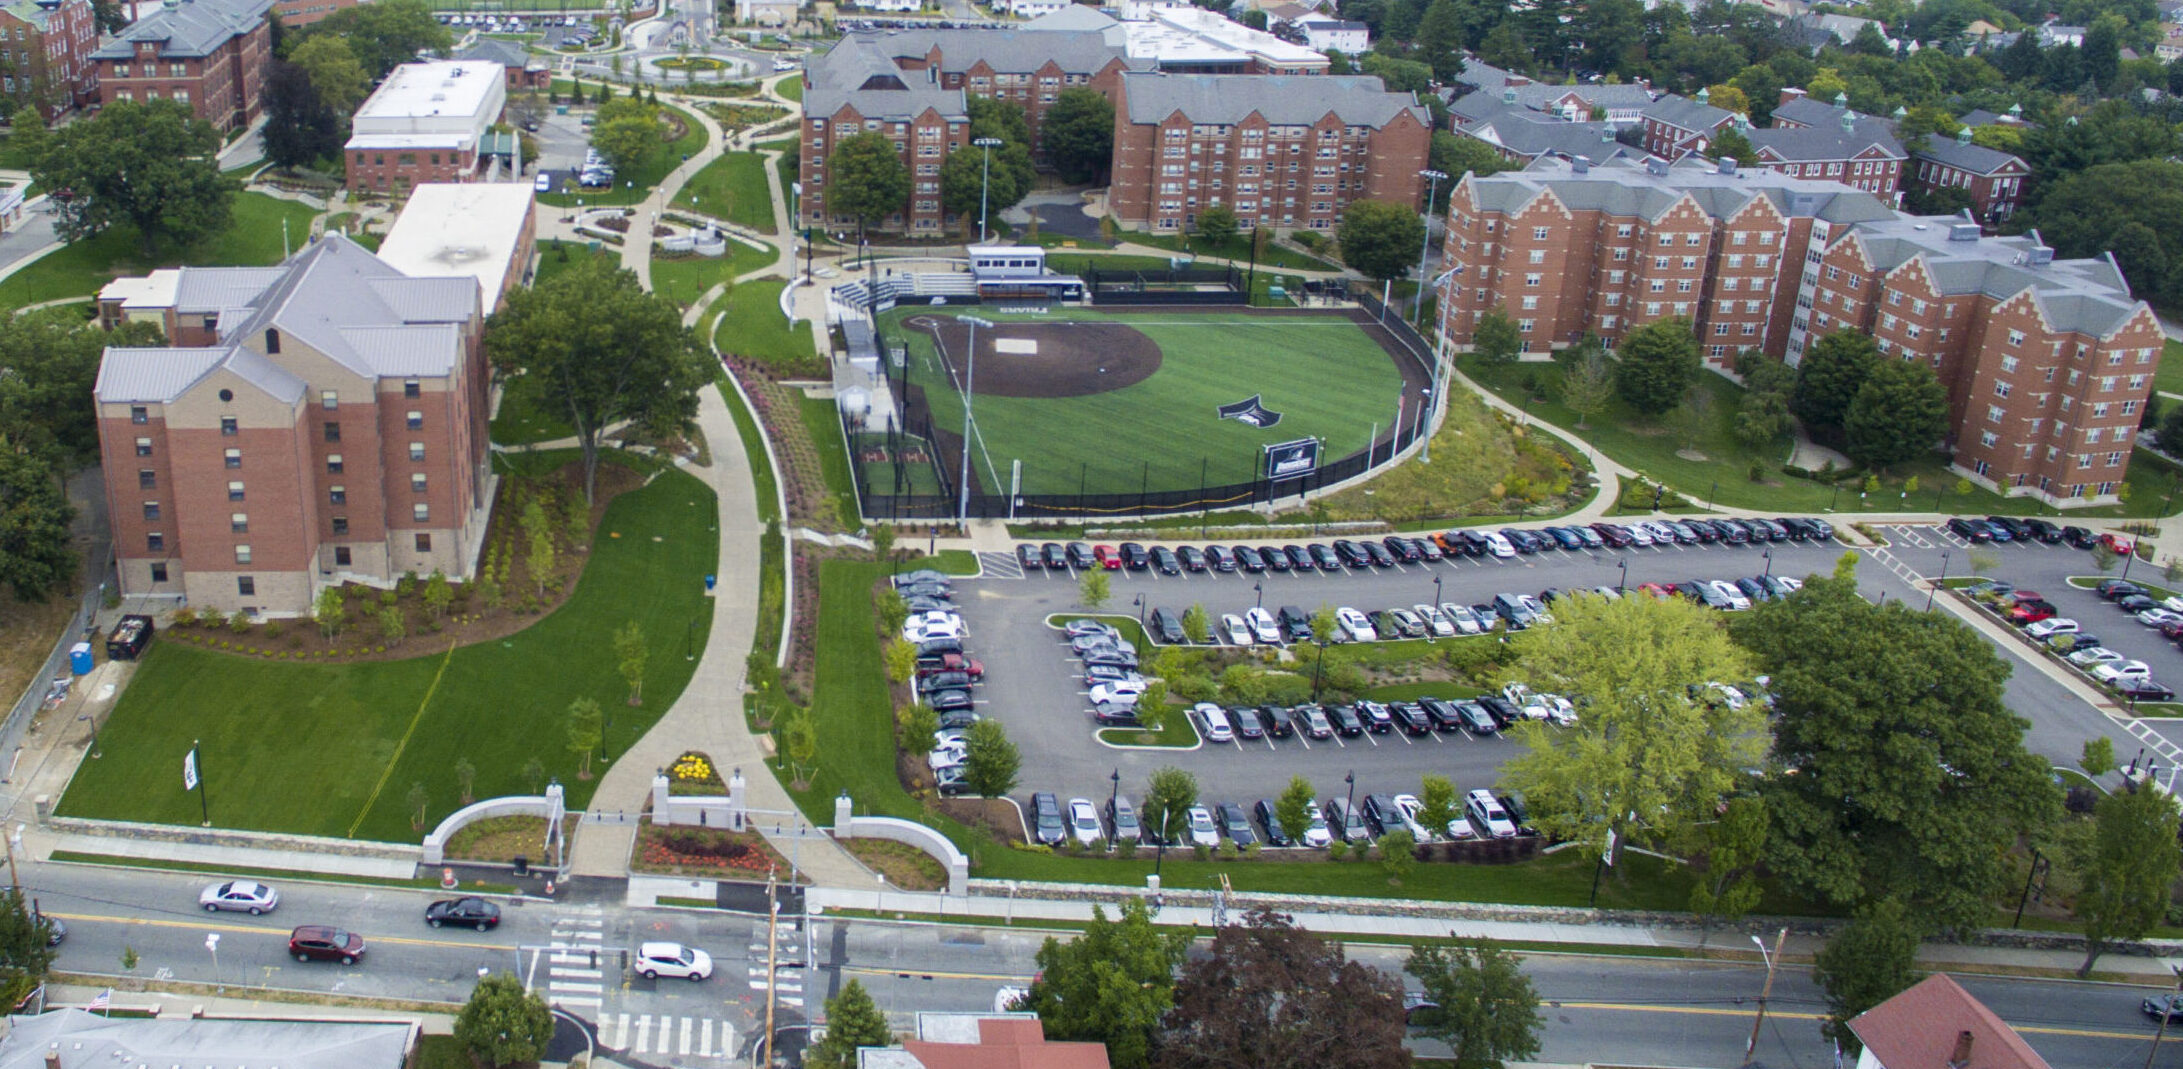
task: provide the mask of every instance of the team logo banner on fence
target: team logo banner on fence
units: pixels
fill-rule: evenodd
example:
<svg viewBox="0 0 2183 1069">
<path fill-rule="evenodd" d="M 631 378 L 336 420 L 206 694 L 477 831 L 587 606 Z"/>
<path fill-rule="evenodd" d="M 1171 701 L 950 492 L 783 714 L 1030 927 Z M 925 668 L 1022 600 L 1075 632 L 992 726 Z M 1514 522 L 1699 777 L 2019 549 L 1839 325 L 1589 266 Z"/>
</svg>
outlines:
<svg viewBox="0 0 2183 1069">
<path fill-rule="evenodd" d="M 1319 462 L 1320 444 L 1317 439 L 1308 438 L 1264 446 L 1265 472 L 1267 478 L 1276 480 L 1297 477 L 1310 473 L 1317 468 Z"/>
</svg>

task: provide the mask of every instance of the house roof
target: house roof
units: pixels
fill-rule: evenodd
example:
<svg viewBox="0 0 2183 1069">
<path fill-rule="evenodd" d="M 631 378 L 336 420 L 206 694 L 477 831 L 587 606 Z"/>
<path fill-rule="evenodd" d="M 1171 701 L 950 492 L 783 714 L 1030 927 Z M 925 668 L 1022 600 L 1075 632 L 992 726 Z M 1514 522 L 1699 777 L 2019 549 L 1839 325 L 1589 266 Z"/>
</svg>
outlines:
<svg viewBox="0 0 2183 1069">
<path fill-rule="evenodd" d="M 1076 31 L 1102 31 L 1114 25 L 1116 20 L 1094 8 L 1086 5 L 1071 3 L 1066 7 L 1026 22 L 1018 29 L 1036 32 Z"/>
<path fill-rule="evenodd" d="M 1485 108 L 1488 100 L 1494 105 L 1507 105 L 1513 93 L 1515 106 L 1538 111 L 1549 111 L 1562 101 L 1572 96 L 1582 100 L 1587 108 L 1596 107 L 1611 109 L 1648 109 L 1654 101 L 1652 94 L 1643 86 L 1631 84 L 1609 85 L 1601 84 L 1549 85 L 1526 81 L 1522 84 L 1483 84 L 1474 92 L 1462 95 L 1449 103 L 1458 111 Z"/>
<path fill-rule="evenodd" d="M 66 1050 L 68 1065 L 216 1065 L 226 1069 L 348 1069 L 358 1066 L 397 1066 L 403 1064 L 416 1039 L 417 1024 L 398 1021 L 312 1020 L 99 1016 L 76 1008 L 42 1014 L 10 1016 L 7 1036 L 0 1040 L 0 1069 L 42 1069 L 48 1050 Z"/>
<path fill-rule="evenodd" d="M 1129 72 L 1121 78 L 1130 123 L 1156 124 L 1179 112 L 1195 123 L 1233 124 L 1255 114 L 1274 125 L 1311 125 L 1331 113 L 1346 125 L 1383 127 L 1406 111 L 1430 130 L 1431 114 L 1408 93 L 1389 92 L 1376 76 L 1318 76 L 1301 83 L 1291 75 L 1192 75 L 1161 72 Z"/>
<path fill-rule="evenodd" d="M 1762 155 L 1789 162 L 1850 160 L 1878 147 L 1883 158 L 1902 159 L 1906 155 L 1889 122 L 1802 97 L 1775 110 L 1776 125 L 1768 129 L 1753 129 L 1746 133 L 1753 146 Z M 1843 118 L 1849 118 L 1851 126 L 1845 130 Z M 1782 125 L 1783 120 L 1804 125 Z"/>
<path fill-rule="evenodd" d="M 1728 219 L 1760 197 L 1770 200 L 1784 215 L 1815 218 L 1840 225 L 1889 218 L 1896 214 L 1874 195 L 1833 182 L 1797 178 L 1765 170 L 1744 169 L 1723 175 L 1717 165 L 1692 158 L 1674 164 L 1623 157 L 1606 161 L 1579 174 L 1564 160 L 1546 156 L 1519 170 L 1471 179 L 1473 194 L 1482 209 L 1507 212 L 1516 211 L 1546 190 L 1571 209 L 1600 211 L 1615 216 L 1654 219 L 1687 197 L 1712 218 Z"/>
<path fill-rule="evenodd" d="M 471 45 L 456 52 L 451 58 L 456 61 L 491 62 L 510 68 L 524 68 L 530 61 L 529 54 L 520 46 L 512 42 L 481 35 Z"/>
<path fill-rule="evenodd" d="M 1709 135 L 1715 130 L 1735 117 L 1730 111 L 1673 94 L 1667 94 L 1654 101 L 1642 114 L 1644 119 L 1663 123 L 1682 129 Z"/>
<path fill-rule="evenodd" d="M 2127 283 L 2110 257 L 2035 262 L 2034 251 L 2041 248 L 2036 235 L 1949 240 L 1958 227 L 1967 227 L 1964 233 L 1975 236 L 1977 227 L 1961 216 L 1929 217 L 1900 216 L 1856 225 L 1851 232 L 1879 271 L 1891 271 L 1915 259 L 1922 260 L 1938 291 L 1949 294 L 1977 294 L 2000 300 L 2029 291 L 2055 329 L 2103 337 L 2128 321 L 2143 305 L 2131 297 Z"/>
<path fill-rule="evenodd" d="M 1454 132 L 1486 142 L 1527 158 L 1555 155 L 1584 159 L 1596 165 L 1617 156 L 1633 156 L 1641 154 L 1615 141 L 1616 127 L 1608 122 L 1569 121 L 1541 112 L 1504 106 L 1494 108 L 1475 119 L 1457 123 Z"/>
<path fill-rule="evenodd" d="M 1041 1022 L 1031 1014 L 919 1013 L 916 1038 L 905 1041 L 899 1048 L 870 1048 L 859 1051 L 861 1069 L 1108 1069 L 1110 1064 L 1105 1046 L 1095 1042 L 1050 1042 L 1045 1039 Z"/>
<path fill-rule="evenodd" d="M 1975 174 L 1992 175 L 2012 166 L 2028 174 L 2029 169 L 2023 160 L 2009 153 L 1953 138 L 1944 138 L 1937 136 L 1928 136 L 1923 146 L 1911 152 L 1913 158 L 1931 160 Z"/>
<path fill-rule="evenodd" d="M 138 42 L 161 42 L 161 57 L 200 57 L 208 55 L 228 39 L 248 33 L 263 21 L 274 0 L 182 0 L 172 6 L 159 8 L 128 26 L 91 54 L 95 59 L 130 59 Z"/>
<path fill-rule="evenodd" d="M 1849 1027 L 1881 1064 L 1893 1067 L 1946 1067 L 1959 1052 L 1961 1037 L 1968 1033 L 1970 1044 L 1966 1069 L 2048 1069 L 2048 1064 L 2017 1033 L 1946 974 L 1936 972 L 1901 993 L 1850 1020 Z"/>
<path fill-rule="evenodd" d="M 928 72 L 904 71 L 897 67 L 877 39 L 854 35 L 846 37 L 823 55 L 807 60 L 806 116 L 830 117 L 846 106 L 865 118 L 907 119 L 932 109 L 946 118 L 967 120 L 967 106 L 962 89 L 945 89 L 933 83 Z"/>
</svg>

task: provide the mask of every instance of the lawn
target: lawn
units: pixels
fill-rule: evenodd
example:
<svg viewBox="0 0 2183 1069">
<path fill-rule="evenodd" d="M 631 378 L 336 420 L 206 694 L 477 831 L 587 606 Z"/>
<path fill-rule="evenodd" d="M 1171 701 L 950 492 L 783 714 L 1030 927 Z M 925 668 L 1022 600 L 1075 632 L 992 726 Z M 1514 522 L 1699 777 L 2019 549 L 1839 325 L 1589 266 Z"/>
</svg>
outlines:
<svg viewBox="0 0 2183 1069">
<path fill-rule="evenodd" d="M 2153 385 L 2156 391 L 2183 397 L 2183 343 L 2170 339 L 2164 341 L 2163 351 L 2155 372 Z"/>
<path fill-rule="evenodd" d="M 565 746 L 565 710 L 575 697 L 597 699 L 608 718 L 604 749 L 610 757 L 627 749 L 681 693 L 695 665 L 676 653 L 687 643 L 703 644 L 712 616 L 701 578 L 717 571 L 717 508 L 712 490 L 688 474 L 668 468 L 642 488 L 625 493 L 610 504 L 579 586 L 561 609 L 503 640 L 435 652 L 424 634 L 411 640 L 421 656 L 397 661 L 327 665 L 290 664 L 233 657 L 172 642 L 155 643 L 101 734 L 104 759 L 82 765 L 59 807 L 70 816 L 195 825 L 200 801 L 183 790 L 174 768 L 193 743 L 201 743 L 202 770 L 213 820 L 221 827 L 416 842 L 407 797 L 416 782 L 425 786 L 427 828 L 459 806 L 454 766 L 462 758 L 474 764 L 476 797 L 528 793 L 521 769 L 533 756 L 567 787 L 570 808 L 584 808 L 598 780 L 577 778 L 577 759 Z M 651 641 L 642 708 L 630 708 L 607 635 L 633 620 Z"/>
<path fill-rule="evenodd" d="M 539 258 L 531 285 L 535 287 L 575 262 L 575 257 L 586 254 L 588 244 L 570 241 L 548 240 L 537 243 Z M 610 260 L 616 264 L 620 261 L 619 250 L 602 244 L 591 255 Z"/>
<path fill-rule="evenodd" d="M 776 254 L 770 250 L 760 250 L 730 236 L 726 241 L 727 256 L 711 258 L 691 254 L 669 258 L 655 252 L 650 268 L 652 290 L 684 305 L 693 303 L 713 286 L 764 267 L 773 261 Z"/>
<path fill-rule="evenodd" d="M 675 204 L 715 216 L 762 233 L 771 234 L 776 231 L 772 202 L 766 178 L 764 157 L 755 152 L 731 152 L 723 154 L 693 176 L 676 197 Z"/>
<path fill-rule="evenodd" d="M 91 296 L 113 278 L 147 273 L 154 268 L 186 264 L 197 266 L 264 266 L 281 262 L 285 234 L 287 250 L 300 249 L 310 238 L 312 220 L 319 213 L 305 205 L 245 191 L 234 196 L 230 228 L 191 248 L 166 248 L 149 260 L 142 258 L 135 229 L 121 226 L 56 250 L 0 282 L 0 308 L 13 309 L 52 300 Z"/>
<path fill-rule="evenodd" d="M 766 365 L 778 373 L 792 377 L 824 378 L 827 373 L 826 364 L 817 352 L 808 323 L 790 324 L 780 312 L 780 296 L 787 283 L 779 279 L 759 279 L 738 284 L 726 297 L 713 340 L 720 350 Z"/>
<path fill-rule="evenodd" d="M 575 206 L 580 199 L 587 206 L 636 204 L 644 201 L 669 173 L 687 158 L 703 150 L 707 141 L 706 129 L 685 110 L 662 104 L 662 111 L 677 118 L 684 124 L 685 133 L 675 140 L 660 142 L 634 167 L 616 176 L 617 185 L 610 189 L 593 189 L 572 193 L 540 193 L 537 198 L 540 203 L 563 207 Z M 592 84 L 586 92 L 595 95 L 598 86 Z"/>
<path fill-rule="evenodd" d="M 804 87 L 804 78 L 799 75 L 780 82 L 776 87 L 777 94 L 784 99 L 800 103 L 803 99 Z"/>
<path fill-rule="evenodd" d="M 851 480 L 847 451 L 835 401 L 828 398 L 814 398 L 798 394 L 800 414 L 818 454 L 828 491 L 835 499 L 838 513 L 844 525 L 853 530 L 860 526 L 855 487 Z"/>
<path fill-rule="evenodd" d="M 538 384 L 543 380 L 529 375 L 516 375 L 504 380 L 500 405 L 491 423 L 491 438 L 494 443 L 504 445 L 523 445 L 569 437 L 575 432 L 562 413 L 548 407 Z"/>
<path fill-rule="evenodd" d="M 1105 315 L 1071 311 L 1068 320 L 1126 323 L 1152 340 L 1162 352 L 1160 367 L 1148 378 L 1124 388 L 1064 399 L 1001 396 L 980 392 L 976 397 L 977 448 L 973 459 L 985 488 L 1007 486 L 1012 461 L 1021 459 L 1025 494 L 1134 493 L 1250 482 L 1260 477 L 1263 445 L 1314 437 L 1324 439 L 1322 458 L 1327 461 L 1361 450 L 1374 430 L 1386 431 L 1394 421 L 1403 380 L 1391 357 L 1361 329 L 1342 316 L 1258 318 L 1225 310 L 1199 309 L 1166 314 Z M 962 398 L 937 360 L 929 334 L 899 328 L 899 321 L 924 310 L 903 309 L 887 317 L 890 342 L 908 345 L 911 383 L 924 386 L 936 428 L 949 430 L 963 427 Z M 1217 407 L 1255 396 L 1282 417 L 1277 425 L 1259 427 L 1217 417 Z M 989 309 L 991 320 L 1026 322 Z M 1042 325 L 1061 321 L 1058 316 L 1032 319 Z"/>
</svg>

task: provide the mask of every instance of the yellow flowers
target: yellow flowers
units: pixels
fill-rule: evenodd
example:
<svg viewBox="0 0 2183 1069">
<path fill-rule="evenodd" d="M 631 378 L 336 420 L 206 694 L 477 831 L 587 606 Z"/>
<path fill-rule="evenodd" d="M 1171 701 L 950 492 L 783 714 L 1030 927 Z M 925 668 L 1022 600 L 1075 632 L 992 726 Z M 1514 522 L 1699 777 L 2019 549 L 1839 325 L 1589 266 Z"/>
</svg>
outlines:
<svg viewBox="0 0 2183 1069">
<path fill-rule="evenodd" d="M 713 764 L 705 754 L 694 752 L 686 752 L 677 759 L 669 770 L 673 778 L 680 781 L 697 783 L 716 782 L 718 778 Z"/>
</svg>

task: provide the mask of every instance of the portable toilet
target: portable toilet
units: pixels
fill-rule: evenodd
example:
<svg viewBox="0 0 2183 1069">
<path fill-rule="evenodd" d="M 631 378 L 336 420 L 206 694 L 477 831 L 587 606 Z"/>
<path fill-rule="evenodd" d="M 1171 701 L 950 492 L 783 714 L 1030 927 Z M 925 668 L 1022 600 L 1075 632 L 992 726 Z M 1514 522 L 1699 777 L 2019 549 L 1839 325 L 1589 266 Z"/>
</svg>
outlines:
<svg viewBox="0 0 2183 1069">
<path fill-rule="evenodd" d="M 94 668 L 92 646 L 89 642 L 77 642 L 70 647 L 69 658 L 71 671 L 74 676 L 83 676 L 89 674 Z"/>
</svg>

